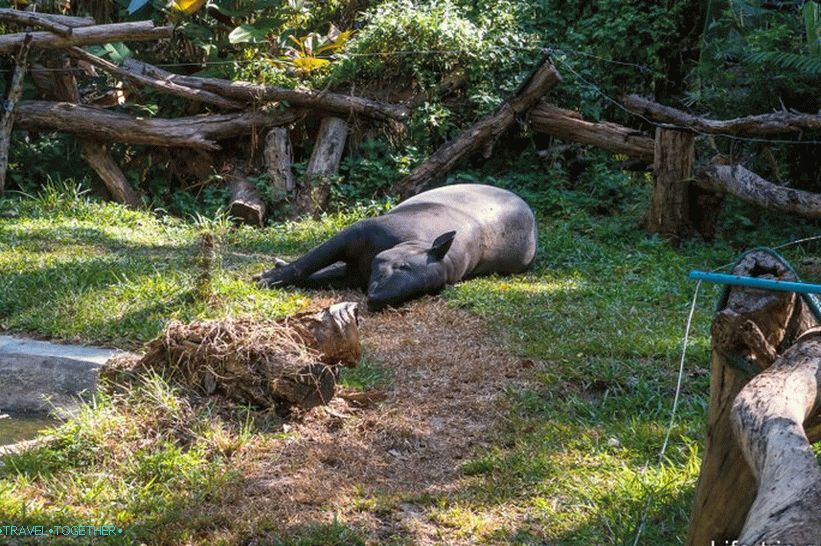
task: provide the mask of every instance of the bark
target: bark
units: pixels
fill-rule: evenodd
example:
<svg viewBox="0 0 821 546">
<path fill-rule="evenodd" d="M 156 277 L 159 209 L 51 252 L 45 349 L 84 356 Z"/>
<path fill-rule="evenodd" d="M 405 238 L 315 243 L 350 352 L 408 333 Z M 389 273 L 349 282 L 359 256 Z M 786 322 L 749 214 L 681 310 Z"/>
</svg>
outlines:
<svg viewBox="0 0 821 546">
<path fill-rule="evenodd" d="M 113 201 L 137 208 L 142 204 L 139 196 L 132 188 L 123 172 L 102 143 L 89 140 L 80 141 L 81 155 L 97 174 L 103 182 Z"/>
<path fill-rule="evenodd" d="M 292 170 L 292 161 L 293 157 L 288 128 L 282 127 L 275 127 L 270 130 L 266 136 L 263 155 L 271 183 L 274 192 L 283 194 L 292 192 L 296 186 Z"/>
<path fill-rule="evenodd" d="M 290 105 L 349 115 L 354 114 L 382 120 L 393 120 L 402 121 L 408 117 L 409 111 L 406 107 L 339 93 L 281 88 L 247 82 L 189 76 L 174 74 L 145 63 L 131 59 L 126 59 L 123 64 L 124 69 L 133 73 L 146 75 L 156 79 L 172 82 L 191 88 L 204 90 L 237 100 L 247 102 L 266 102 L 281 101 Z"/>
<path fill-rule="evenodd" d="M 236 172 L 229 177 L 229 184 L 231 191 L 231 198 L 229 208 L 230 215 L 246 224 L 258 226 L 263 226 L 266 212 L 266 207 L 255 186 L 246 180 L 244 174 L 239 172 Z"/>
<path fill-rule="evenodd" d="M 549 90 L 560 82 L 561 78 L 549 58 L 545 58 L 515 93 L 501 104 L 493 113 L 474 124 L 455 139 L 443 145 L 427 160 L 418 166 L 396 186 L 404 198 L 418 193 L 446 174 L 462 159 L 477 151 L 482 151 L 485 158 L 489 157 L 496 140 L 511 126 L 517 117 L 531 109 Z"/>
<path fill-rule="evenodd" d="M 44 20 L 71 28 L 94 26 L 96 24 L 95 20 L 91 17 L 68 16 L 48 13 L 35 13 L 5 8 L 0 8 L 0 20 L 15 22 L 21 14 L 26 18 L 30 15 L 34 15 L 40 20 Z M 27 19 L 20 23 L 33 26 L 37 24 Z"/>
<path fill-rule="evenodd" d="M 695 183 L 705 189 L 729 193 L 747 202 L 758 205 L 766 209 L 800 216 L 811 219 L 821 219 L 821 194 L 813 193 L 777 185 L 762 178 L 740 165 L 711 165 L 698 170 Z"/>
<path fill-rule="evenodd" d="M 213 115 L 204 115 L 170 119 L 155 118 L 145 119 L 93 107 L 62 102 L 34 101 L 21 101 L 18 106 L 17 119 L 19 128 L 31 130 L 67 132 L 102 141 L 169 147 L 186 147 L 213 150 L 221 149 L 216 141 L 249 134 L 255 131 L 291 123 L 300 118 L 302 113 L 292 110 L 273 113 L 253 112 Z"/>
<path fill-rule="evenodd" d="M 731 417 L 732 406 L 738 394 L 754 374 L 771 366 L 772 358 L 794 343 L 800 335 L 816 323 L 801 297 L 793 294 L 732 287 L 721 303 L 712 325 L 712 365 L 706 442 L 686 544 L 693 546 L 729 543 L 738 537 L 756 494 L 756 485 L 753 473 L 736 442 Z M 748 276 L 767 276 L 781 280 L 795 280 L 795 275 L 780 261 L 765 251 L 752 251 L 745 256 L 733 270 L 734 274 Z"/>
<path fill-rule="evenodd" d="M 98 67 L 110 73 L 158 90 L 190 100 L 209 104 L 223 109 L 234 110 L 244 109 L 240 102 L 230 100 L 211 92 L 187 87 L 168 81 L 156 79 L 128 71 L 106 60 L 89 53 L 79 47 L 73 47 L 68 50 L 71 55 Z"/>
<path fill-rule="evenodd" d="M 328 203 L 331 179 L 338 171 L 348 133 L 348 125 L 344 120 L 334 117 L 323 118 L 313 150 L 306 169 L 305 175 L 296 205 L 296 213 L 316 213 L 325 209 Z"/>
<path fill-rule="evenodd" d="M 3 104 L 3 110 L 0 114 L 0 196 L 4 195 L 6 175 L 9 157 L 8 156 L 12 130 L 15 120 L 17 106 L 23 91 L 23 80 L 26 70 L 26 64 L 32 40 L 27 37 L 23 42 L 15 60 L 15 66 L 5 102 Z"/>
<path fill-rule="evenodd" d="M 536 131 L 548 134 L 561 140 L 577 142 L 598 147 L 612 152 L 642 159 L 648 162 L 652 162 L 654 158 L 654 141 L 639 131 L 610 122 L 593 122 L 582 119 L 581 115 L 576 112 L 559 108 L 544 102 L 531 109 L 530 116 L 530 126 Z"/>
<path fill-rule="evenodd" d="M 72 27 L 55 20 L 45 15 L 33 12 L 28 12 L 5 8 L 0 8 L 0 21 L 6 22 L 28 27 L 38 27 L 55 33 L 62 36 L 66 36 L 72 34 Z"/>
<path fill-rule="evenodd" d="M 628 95 L 621 98 L 624 106 L 635 113 L 662 123 L 666 123 L 708 134 L 726 134 L 760 136 L 779 134 L 800 133 L 801 131 L 821 129 L 821 115 L 781 112 L 743 117 L 727 120 L 712 120 L 693 115 L 677 109 L 657 103 L 636 95 Z"/>
<path fill-rule="evenodd" d="M 63 49 L 69 47 L 123 41 L 140 41 L 164 39 L 172 36 L 173 30 L 172 26 L 157 27 L 150 21 L 109 24 L 75 28 L 70 35 L 62 36 L 49 32 L 36 32 L 30 33 L 32 37 L 32 47 L 44 49 Z M 12 52 L 21 45 L 27 33 L 14 33 L 0 36 L 0 54 Z"/>
<path fill-rule="evenodd" d="M 805 420 L 816 413 L 821 405 L 821 330 L 816 330 L 803 338 L 783 354 L 773 366 L 750 381 L 738 395 L 732 409 L 732 420 L 741 448 L 758 482 L 757 493 L 738 541 L 744 544 L 815 544 L 821 536 L 821 470 L 803 426 Z"/>
<path fill-rule="evenodd" d="M 649 208 L 645 223 L 647 231 L 676 239 L 685 239 L 692 234 L 693 226 L 690 220 L 690 186 L 688 181 L 692 176 L 694 160 L 694 136 L 688 132 L 657 128 L 655 142 L 654 179 Z"/>
</svg>

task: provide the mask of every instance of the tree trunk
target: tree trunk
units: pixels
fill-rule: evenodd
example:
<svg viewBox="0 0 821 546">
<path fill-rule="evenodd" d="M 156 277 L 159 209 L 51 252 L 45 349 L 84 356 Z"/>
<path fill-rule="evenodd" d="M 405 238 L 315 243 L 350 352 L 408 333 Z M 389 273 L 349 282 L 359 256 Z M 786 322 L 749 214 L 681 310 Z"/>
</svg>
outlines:
<svg viewBox="0 0 821 546">
<path fill-rule="evenodd" d="M 293 110 L 271 113 L 253 112 L 213 115 L 204 115 L 171 119 L 154 118 L 146 119 L 109 111 L 99 108 L 62 102 L 34 101 L 20 101 L 16 118 L 19 129 L 67 132 L 106 142 L 117 142 L 168 147 L 186 147 L 213 150 L 221 149 L 216 141 L 249 134 L 255 131 L 291 123 L 300 118 L 302 114 Z"/>
<path fill-rule="evenodd" d="M 806 419 L 817 414 L 821 403 L 821 328 L 806 334 L 777 360 L 773 366 L 751 380 L 738 395 L 732 409 L 732 419 L 741 448 L 757 479 L 758 485 L 756 497 L 739 538 L 741 544 L 816 544 L 821 536 L 821 470 L 803 426 Z"/>
<path fill-rule="evenodd" d="M 733 286 L 726 291 L 712 325 L 712 365 L 706 442 L 687 541 L 688 546 L 708 546 L 734 540 L 738 537 L 756 494 L 756 486 L 754 476 L 735 439 L 731 417 L 732 406 L 738 394 L 754 374 L 771 366 L 773 358 L 793 343 L 799 335 L 816 323 L 803 298 L 793 293 L 771 292 Z M 751 251 L 742 258 L 733 270 L 733 274 L 745 276 L 766 276 L 780 280 L 796 280 L 794 275 L 782 261 L 765 251 Z"/>
<path fill-rule="evenodd" d="M 12 130 L 15 120 L 17 104 L 22 95 L 23 81 L 26 70 L 26 64 L 31 44 L 31 40 L 28 36 L 23 42 L 15 60 L 15 67 L 8 90 L 7 97 L 3 105 L 3 110 L 0 114 L 0 196 L 4 195 L 6 176 L 8 165 Z"/>
<path fill-rule="evenodd" d="M 62 49 L 72 46 L 83 46 L 95 44 L 125 41 L 138 41 L 157 40 L 171 37 L 173 33 L 173 26 L 156 27 L 150 20 L 138 22 L 121 23 L 74 28 L 71 34 L 63 36 L 49 32 L 20 33 L 0 35 L 0 54 L 7 54 L 20 46 L 27 35 L 32 34 L 32 47 L 44 49 Z"/>
<path fill-rule="evenodd" d="M 264 159 L 274 193 L 285 194 L 292 192 L 296 186 L 292 170 L 292 149 L 288 129 L 284 127 L 275 127 L 270 130 L 266 136 L 264 150 Z"/>
<path fill-rule="evenodd" d="M 404 198 L 422 191 L 435 181 L 446 174 L 462 159 L 481 149 L 485 158 L 489 157 L 496 140 L 512 125 L 517 116 L 529 111 L 549 90 L 560 82 L 561 78 L 549 58 L 545 58 L 513 95 L 503 102 L 493 113 L 474 124 L 455 139 L 443 145 L 427 160 L 419 165 L 396 186 Z"/>
<path fill-rule="evenodd" d="M 66 36 L 72 33 L 72 27 L 38 13 L 5 8 L 0 8 L 0 21 L 6 22 L 27 27 L 36 27 L 41 28 L 62 36 Z"/>
<path fill-rule="evenodd" d="M 230 98 L 247 102 L 263 102 L 282 101 L 290 105 L 347 115 L 355 114 L 377 119 L 402 121 L 408 117 L 409 111 L 406 107 L 339 93 L 318 91 L 288 89 L 240 81 L 179 75 L 133 59 L 126 59 L 121 66 L 127 71 L 139 74 L 144 74 L 160 80 L 177 83 L 187 87 L 206 90 Z"/>
<path fill-rule="evenodd" d="M 297 213 L 318 213 L 327 207 L 330 191 L 331 178 L 337 173 L 341 161 L 348 132 L 347 121 L 334 117 L 323 118 L 318 134 L 305 174 L 297 201 L 296 208 Z"/>
<path fill-rule="evenodd" d="M 813 193 L 777 185 L 762 178 L 740 165 L 711 165 L 698 170 L 695 182 L 698 186 L 709 190 L 725 192 L 733 195 L 745 201 L 762 207 L 769 210 L 800 216 L 814 220 L 821 219 L 821 194 Z"/>
<path fill-rule="evenodd" d="M 610 122 L 591 122 L 583 119 L 579 113 L 559 108 L 545 102 L 542 102 L 530 111 L 530 125 L 536 131 L 548 134 L 560 140 L 577 142 L 598 147 L 612 152 L 642 159 L 648 162 L 652 162 L 654 158 L 654 141 L 639 131 Z"/>
<path fill-rule="evenodd" d="M 266 207 L 255 186 L 246 180 L 243 172 L 236 171 L 229 176 L 229 184 L 231 191 L 231 199 L 229 209 L 230 215 L 241 220 L 243 223 L 258 226 L 263 226 L 266 212 Z"/>
</svg>

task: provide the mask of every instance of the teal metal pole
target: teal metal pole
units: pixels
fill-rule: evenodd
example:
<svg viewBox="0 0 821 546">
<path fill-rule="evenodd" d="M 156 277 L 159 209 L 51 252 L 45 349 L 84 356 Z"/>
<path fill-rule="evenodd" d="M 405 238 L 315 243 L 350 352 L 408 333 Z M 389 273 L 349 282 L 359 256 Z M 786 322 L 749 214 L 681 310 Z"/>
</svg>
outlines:
<svg viewBox="0 0 821 546">
<path fill-rule="evenodd" d="M 821 284 L 787 281 L 781 281 L 769 279 L 717 273 L 712 273 L 695 270 L 690 272 L 688 276 L 690 279 L 726 285 L 739 286 L 768 290 L 806 294 L 821 294 Z"/>
</svg>

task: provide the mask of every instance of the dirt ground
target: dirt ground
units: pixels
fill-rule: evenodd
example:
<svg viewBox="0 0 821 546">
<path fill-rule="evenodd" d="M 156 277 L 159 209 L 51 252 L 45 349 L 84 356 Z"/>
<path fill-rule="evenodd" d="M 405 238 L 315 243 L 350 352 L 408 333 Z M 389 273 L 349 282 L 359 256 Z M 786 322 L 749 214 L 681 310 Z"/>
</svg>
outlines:
<svg viewBox="0 0 821 546">
<path fill-rule="evenodd" d="M 369 543 L 453 544 L 466 543 L 447 528 L 432 521 L 414 500 L 459 489 L 461 463 L 488 447 L 491 433 L 506 413 L 505 390 L 522 381 L 533 362 L 511 354 L 478 317 L 449 306 L 437 298 L 425 298 L 398 309 L 375 314 L 363 313 L 361 332 L 366 359 L 389 372 L 382 389 L 384 399 L 361 408 L 336 397 L 328 407 L 315 408 L 285 425 L 291 437 L 271 450 L 258 445 L 244 461 L 246 481 L 236 500 L 238 514 L 249 510 L 249 533 L 255 537 L 251 544 L 268 542 L 260 528 L 260 513 L 270 522 L 272 537 L 287 529 L 297 530 L 313 523 L 331 523 L 334 519 L 364 532 Z M 341 301 L 363 301 L 361 293 L 326 293 L 314 300 L 317 308 Z M 369 505 L 362 499 L 397 499 L 384 506 Z"/>
</svg>

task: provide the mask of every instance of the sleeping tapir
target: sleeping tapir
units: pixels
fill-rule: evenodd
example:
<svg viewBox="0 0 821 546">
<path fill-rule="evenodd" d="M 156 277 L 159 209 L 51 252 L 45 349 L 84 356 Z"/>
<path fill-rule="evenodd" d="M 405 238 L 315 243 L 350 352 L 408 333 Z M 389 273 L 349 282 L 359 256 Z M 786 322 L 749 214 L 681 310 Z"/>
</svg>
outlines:
<svg viewBox="0 0 821 546">
<path fill-rule="evenodd" d="M 525 202 L 509 191 L 485 185 L 459 184 L 435 189 L 419 194 L 401 203 L 384 215 L 356 222 L 292 263 L 277 261 L 277 266 L 254 277 L 262 287 L 291 285 L 309 288 L 360 288 L 367 291 L 368 307 L 374 310 L 401 303 L 424 294 L 437 292 L 447 285 L 472 276 L 495 273 L 517 273 L 526 270 L 534 259 L 537 241 L 536 226 L 533 213 Z"/>
</svg>

